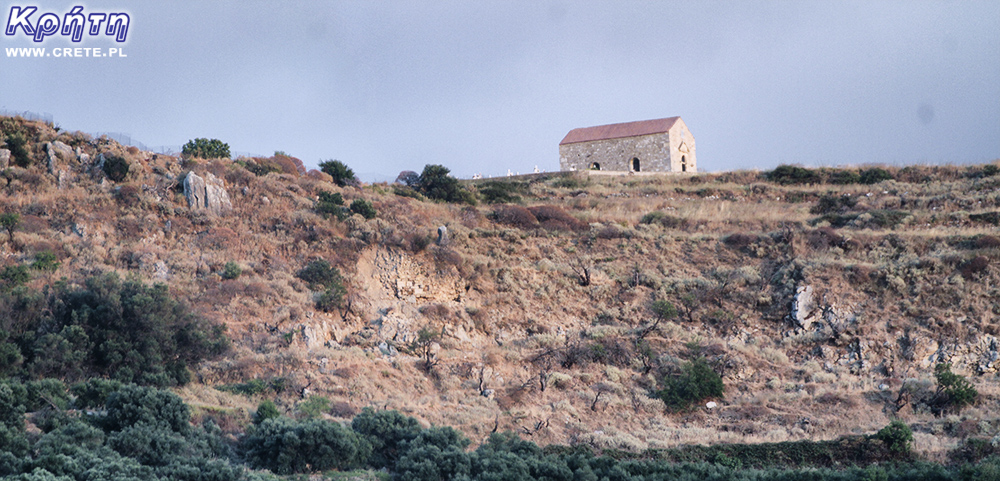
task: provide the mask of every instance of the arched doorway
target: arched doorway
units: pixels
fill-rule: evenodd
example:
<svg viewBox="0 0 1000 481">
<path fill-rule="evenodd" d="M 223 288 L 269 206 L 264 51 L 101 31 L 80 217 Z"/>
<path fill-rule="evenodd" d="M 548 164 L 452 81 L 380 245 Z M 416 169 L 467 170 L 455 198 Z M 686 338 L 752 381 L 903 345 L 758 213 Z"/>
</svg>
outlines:
<svg viewBox="0 0 1000 481">
<path fill-rule="evenodd" d="M 596 162 L 592 162 L 590 166 L 590 170 L 597 170 L 597 171 L 601 170 L 600 164 Z"/>
<path fill-rule="evenodd" d="M 640 170 L 640 162 L 638 158 L 633 158 L 631 162 L 631 170 L 635 172 L 639 172 Z"/>
<path fill-rule="evenodd" d="M 686 156 L 682 156 L 681 162 L 681 166 L 682 172 L 686 172 L 687 170 Z"/>
</svg>

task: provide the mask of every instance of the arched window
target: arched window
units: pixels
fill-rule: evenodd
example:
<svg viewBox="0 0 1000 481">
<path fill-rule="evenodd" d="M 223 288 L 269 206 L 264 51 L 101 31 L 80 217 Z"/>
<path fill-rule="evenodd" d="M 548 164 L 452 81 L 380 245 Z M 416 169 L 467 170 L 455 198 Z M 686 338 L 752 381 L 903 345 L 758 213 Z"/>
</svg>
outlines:
<svg viewBox="0 0 1000 481">
<path fill-rule="evenodd" d="M 686 172 L 687 170 L 686 156 L 682 156 L 681 162 L 681 166 L 682 172 Z"/>
<path fill-rule="evenodd" d="M 640 170 L 640 162 L 638 158 L 633 158 L 631 162 L 631 170 L 635 172 L 639 172 Z"/>
<path fill-rule="evenodd" d="M 596 162 L 592 162 L 590 166 L 590 170 L 597 170 L 597 171 L 601 170 L 600 164 Z"/>
</svg>

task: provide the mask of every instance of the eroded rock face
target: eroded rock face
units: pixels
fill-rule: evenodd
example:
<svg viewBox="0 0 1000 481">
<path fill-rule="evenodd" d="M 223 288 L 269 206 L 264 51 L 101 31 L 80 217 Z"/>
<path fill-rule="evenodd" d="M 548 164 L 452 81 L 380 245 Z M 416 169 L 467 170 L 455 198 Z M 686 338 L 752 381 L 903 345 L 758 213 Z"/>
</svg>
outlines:
<svg viewBox="0 0 1000 481">
<path fill-rule="evenodd" d="M 204 178 L 192 172 L 185 177 L 183 184 L 185 196 L 188 202 L 189 207 L 195 210 L 205 210 L 217 214 L 222 214 L 232 209 L 232 204 L 224 185 L 223 181 L 209 172 Z"/>
</svg>

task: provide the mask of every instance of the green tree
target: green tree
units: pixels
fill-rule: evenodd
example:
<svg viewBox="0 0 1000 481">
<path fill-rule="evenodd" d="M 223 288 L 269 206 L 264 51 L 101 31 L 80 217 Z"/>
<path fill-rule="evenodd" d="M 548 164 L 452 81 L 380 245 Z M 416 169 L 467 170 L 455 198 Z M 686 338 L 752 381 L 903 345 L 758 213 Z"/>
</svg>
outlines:
<svg viewBox="0 0 1000 481">
<path fill-rule="evenodd" d="M 201 158 L 205 159 L 230 158 L 230 148 L 228 144 L 224 143 L 217 139 L 195 138 L 184 145 L 182 149 L 182 153 L 185 158 Z"/>
<path fill-rule="evenodd" d="M 13 245 L 13 234 L 20 222 L 20 215 L 17 213 L 5 213 L 0 216 L 0 227 L 7 231 L 8 237 L 8 241 Z"/>
<path fill-rule="evenodd" d="M 693 361 L 684 364 L 679 375 L 668 377 L 665 381 L 665 388 L 657 394 L 670 410 L 677 411 L 687 410 L 693 404 L 712 397 L 719 397 L 723 395 L 724 387 L 721 377 L 710 367 L 704 358 L 698 358 Z"/>
<path fill-rule="evenodd" d="M 386 468 L 392 472 L 395 468 L 396 463 L 403 452 L 408 442 L 416 438 L 423 429 L 415 418 L 405 416 L 394 410 L 385 410 L 379 411 L 366 407 L 352 420 L 351 427 L 357 433 L 365 437 L 372 447 L 372 452 L 368 464 L 377 469 Z"/>
<path fill-rule="evenodd" d="M 319 163 L 320 170 L 325 173 L 331 176 L 334 182 L 339 186 L 344 187 L 350 185 L 357 185 L 358 181 L 353 170 L 344 163 L 338 160 L 329 160 Z"/>
<path fill-rule="evenodd" d="M 244 455 L 250 465 L 255 468 L 265 468 L 282 475 L 334 469 L 342 470 L 362 466 L 371 453 L 371 445 L 363 438 L 353 431 L 345 428 L 338 423 L 315 419 L 297 421 L 282 417 L 264 420 L 260 425 L 250 429 L 242 444 Z"/>
<path fill-rule="evenodd" d="M 191 428 L 189 407 L 175 394 L 169 391 L 133 385 L 124 385 L 118 390 L 109 394 L 105 404 L 107 413 L 102 422 L 104 428 L 108 431 L 120 431 L 128 427 L 138 425 L 159 426 L 169 431 L 183 434 L 189 432 Z"/>
<path fill-rule="evenodd" d="M 214 324 L 190 311 L 188 307 L 171 297 L 166 284 L 147 286 L 137 279 L 121 280 L 114 272 L 87 278 L 83 287 L 72 287 L 66 284 L 58 284 L 50 302 L 50 317 L 25 341 L 35 346 L 30 353 L 22 349 L 22 353 L 31 357 L 25 364 L 45 363 L 47 355 L 43 345 L 66 346 L 61 355 L 77 360 L 77 352 L 85 346 L 92 345 L 83 361 L 64 364 L 63 374 L 82 368 L 86 373 L 109 376 L 122 381 L 162 386 L 186 383 L 190 377 L 186 366 L 220 355 L 230 347 L 222 326 Z M 45 371 L 55 375 L 54 366 L 46 366 Z M 30 322 L 41 323 L 40 317 Z M 58 333 L 58 337 L 46 337 Z M 79 329 L 65 329 L 72 326 Z"/>
<path fill-rule="evenodd" d="M 475 197 L 468 191 L 463 188 L 455 178 L 450 176 L 450 170 L 443 166 L 427 164 L 424 168 L 416 184 L 417 189 L 424 195 L 431 199 L 454 203 L 462 203 L 475 204 Z"/>
<path fill-rule="evenodd" d="M 935 405 L 935 412 L 939 414 L 950 410 L 959 411 L 975 402 L 978 396 L 978 392 L 972 384 L 962 376 L 951 372 L 951 364 L 940 363 L 935 366 L 935 375 L 937 386 L 933 400 Z"/>
</svg>

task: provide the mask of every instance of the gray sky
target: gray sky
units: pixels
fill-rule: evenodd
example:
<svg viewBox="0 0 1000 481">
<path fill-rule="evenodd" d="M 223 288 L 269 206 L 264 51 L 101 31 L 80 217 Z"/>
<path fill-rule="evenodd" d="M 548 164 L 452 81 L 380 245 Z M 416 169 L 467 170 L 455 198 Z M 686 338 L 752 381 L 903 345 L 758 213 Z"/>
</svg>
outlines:
<svg viewBox="0 0 1000 481">
<path fill-rule="evenodd" d="M 180 145 L 195 137 L 219 138 L 235 151 L 268 154 L 281 149 L 314 167 L 321 159 L 341 159 L 371 181 L 373 173 L 392 179 L 401 170 L 420 170 L 426 163 L 445 164 L 459 177 L 558 169 L 558 143 L 571 128 L 681 115 L 697 140 L 700 169 L 772 168 L 782 162 L 811 166 L 992 161 L 1000 156 L 1000 1 L 871 2 L 811 1 L 484 1 L 157 1 L 91 0 L 84 13 L 126 11 L 132 16 L 126 44 L 120 45 L 103 36 L 85 38 L 77 47 L 121 47 L 128 58 L 11 58 L 0 50 L 0 108 L 52 113 L 57 125 L 73 130 L 125 132 L 148 145 Z M 80 1 L 0 2 L 0 20 L 5 24 L 12 5 L 35 5 L 61 17 Z M 15 36 L 0 35 L 0 46 L 61 48 L 72 44 L 58 34 L 37 45 L 20 32 Z"/>
</svg>

